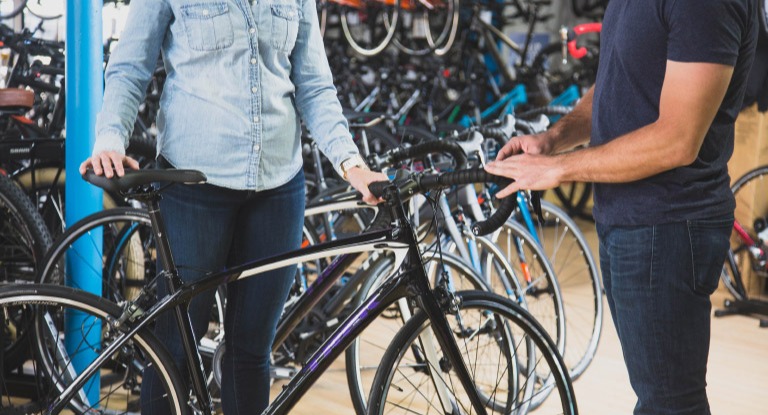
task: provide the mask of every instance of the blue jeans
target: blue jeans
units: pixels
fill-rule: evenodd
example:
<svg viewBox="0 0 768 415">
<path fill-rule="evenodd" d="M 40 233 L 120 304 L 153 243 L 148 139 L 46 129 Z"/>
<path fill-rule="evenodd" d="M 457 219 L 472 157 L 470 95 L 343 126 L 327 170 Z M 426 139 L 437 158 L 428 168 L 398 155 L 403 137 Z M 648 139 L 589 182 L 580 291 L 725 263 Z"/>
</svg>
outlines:
<svg viewBox="0 0 768 415">
<path fill-rule="evenodd" d="M 675 414 L 706 415 L 710 413 L 706 390 L 706 373 L 710 339 L 710 296 L 717 287 L 720 273 L 727 253 L 733 222 L 733 215 L 716 218 L 648 226 L 625 227 L 597 225 L 600 242 L 600 259 L 607 299 L 622 348 L 631 384 L 638 398 L 633 414 Z"/>
<path fill-rule="evenodd" d="M 224 268 L 300 248 L 301 243 L 305 193 L 303 172 L 299 172 L 289 183 L 274 189 L 260 192 L 231 190 L 210 185 L 174 185 L 162 193 L 161 208 L 174 258 L 184 282 L 197 281 L 209 271 L 220 271 Z M 268 272 L 228 284 L 225 329 L 226 352 L 223 360 L 222 404 L 226 414 L 259 414 L 267 407 L 269 400 L 270 374 L 269 362 L 276 326 L 295 275 L 295 265 Z M 189 379 L 178 329 L 171 312 L 158 319 L 155 332 L 174 357 L 184 379 Z M 161 396 L 163 392 L 154 372 L 149 370 L 142 377 L 142 413 L 164 414 L 170 411 Z M 190 305 L 189 312 L 198 341 L 206 332 L 216 294 L 211 290 L 195 297 Z M 164 282 L 158 285 L 158 296 L 163 296 L 167 291 Z"/>
</svg>

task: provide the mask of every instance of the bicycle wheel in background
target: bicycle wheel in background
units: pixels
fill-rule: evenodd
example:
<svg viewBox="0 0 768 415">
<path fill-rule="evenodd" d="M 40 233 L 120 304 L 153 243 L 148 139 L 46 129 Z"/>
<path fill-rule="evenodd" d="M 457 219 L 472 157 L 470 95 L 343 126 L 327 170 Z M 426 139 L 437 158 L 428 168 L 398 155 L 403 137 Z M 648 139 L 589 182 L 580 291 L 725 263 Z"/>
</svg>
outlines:
<svg viewBox="0 0 768 415">
<path fill-rule="evenodd" d="M 48 413 L 50 406 L 72 382 L 90 361 L 88 355 L 94 357 L 105 351 L 108 345 L 125 332 L 115 329 L 112 325 L 122 315 L 122 308 L 102 298 L 57 285 L 27 285 L 0 287 L 0 306 L 5 316 L 5 329 L 34 332 L 36 336 L 26 336 L 24 347 L 35 352 L 40 357 L 24 368 L 22 372 L 36 377 L 32 386 L 36 397 L 24 396 L 16 391 L 13 397 L 9 396 L 8 382 L 20 373 L 2 372 L 2 413 Z M 144 369 L 153 366 L 166 393 L 161 398 L 169 403 L 172 414 L 187 414 L 191 412 L 187 404 L 188 390 L 165 347 L 145 328 L 112 354 L 96 372 L 100 378 L 91 377 L 67 404 L 63 413 L 87 414 L 98 413 L 141 413 L 142 408 L 132 380 L 140 379 Z M 134 376 L 123 376 L 127 371 L 135 371 Z M 49 362 L 48 366 L 37 363 L 41 361 Z"/>
<path fill-rule="evenodd" d="M 0 282 L 7 283 L 28 283 L 33 282 L 41 266 L 43 258 L 51 243 L 51 237 L 41 217 L 30 200 L 18 186 L 6 176 L 0 175 L 0 270 L 2 274 Z M 3 365 L 8 369 L 19 367 L 29 356 L 29 349 L 22 343 L 26 332 L 14 330 L 5 324 L 2 339 L 2 347 Z"/>
<path fill-rule="evenodd" d="M 591 221 L 594 221 L 591 210 L 587 208 L 588 203 L 591 199 L 592 193 L 592 183 L 576 182 L 559 186 L 553 190 L 561 204 L 570 216 Z"/>
<path fill-rule="evenodd" d="M 20 172 L 13 176 L 13 180 L 26 192 L 31 199 L 37 203 L 37 209 L 53 239 L 64 233 L 66 226 L 64 219 L 65 198 L 64 193 L 66 172 L 62 167 L 52 166 L 50 167 L 38 167 Z M 103 209 L 110 209 L 117 206 L 115 199 L 108 193 L 104 191 L 103 198 Z"/>
<path fill-rule="evenodd" d="M 21 13 L 25 9 L 26 5 L 26 1 L 20 0 L 0 0 L 0 19 L 9 19 L 15 17 Z"/>
<path fill-rule="evenodd" d="M 510 300 L 485 292 L 457 292 L 458 309 L 446 315 L 452 332 L 479 396 L 485 404 L 488 413 L 523 414 L 528 411 L 532 399 L 536 398 L 533 388 L 538 373 L 546 373 L 551 381 L 546 390 L 538 389 L 538 393 L 548 393 L 557 390 L 537 413 L 550 414 L 577 414 L 577 410 L 574 392 L 564 364 L 558 353 L 555 345 L 535 319 Z M 400 331 L 390 344 L 377 372 L 371 394 L 369 413 L 377 415 L 403 413 L 413 414 L 440 413 L 470 414 L 474 411 L 452 365 L 439 347 L 430 322 L 423 312 L 418 312 Z"/>
<path fill-rule="evenodd" d="M 458 0 L 427 0 L 423 1 L 411 0 L 401 0 L 400 20 L 393 39 L 393 44 L 402 51 L 410 55 L 423 56 L 434 52 L 439 55 L 445 54 L 454 41 L 458 30 L 459 13 L 458 6 Z M 386 20 L 387 25 L 391 24 Z"/>
<path fill-rule="evenodd" d="M 761 166 L 746 173 L 733 183 L 731 188 L 736 199 L 736 208 L 735 215 L 737 224 L 741 229 L 735 227 L 731 238 L 730 253 L 730 266 L 735 267 L 735 271 L 728 266 L 724 267 L 721 279 L 728 290 L 737 300 L 761 300 L 768 301 L 768 297 L 762 289 L 763 285 L 768 277 L 768 191 L 768 166 Z M 744 236 L 748 236 L 755 243 L 749 244 Z"/>
<path fill-rule="evenodd" d="M 341 25 L 344 36 L 351 48 L 358 54 L 369 57 L 382 52 L 390 43 L 394 35 L 397 26 L 400 6 L 400 0 L 335 0 L 340 6 Z M 387 20 L 391 24 L 386 24 Z"/>
<path fill-rule="evenodd" d="M 316 7 L 318 18 L 319 26 L 321 37 L 325 36 L 328 20 L 328 16 L 329 0 L 316 0 Z"/>
<path fill-rule="evenodd" d="M 102 296 L 118 303 L 135 298 L 144 286 L 157 275 L 155 244 L 148 212 L 132 208 L 115 208 L 93 214 L 70 226 L 67 231 L 53 245 L 46 256 L 38 281 L 39 283 L 67 284 L 76 288 L 81 288 L 74 278 L 69 278 L 67 265 L 68 257 L 83 260 L 90 264 L 89 259 L 97 260 L 97 266 L 89 265 L 85 267 L 85 275 L 79 275 L 79 281 L 88 278 L 102 280 Z"/>
<path fill-rule="evenodd" d="M 566 317 L 566 348 L 563 356 L 574 380 L 586 370 L 596 353 L 602 329 L 603 310 L 602 289 L 599 272 L 590 247 L 579 227 L 565 212 L 549 202 L 542 200 L 542 222 L 538 221 L 532 210 L 536 233 L 546 256 L 552 265 L 560 287 Z M 518 222 L 514 226 L 521 226 Z"/>
<path fill-rule="evenodd" d="M 484 277 L 490 284 L 493 292 L 515 301 L 535 318 L 553 340 L 559 355 L 565 353 L 568 342 L 568 333 L 567 329 L 568 315 L 565 309 L 558 279 L 546 255 L 542 249 L 522 226 L 506 222 L 499 233 L 505 236 L 503 240 L 494 242 L 486 238 L 475 238 L 478 243 L 477 249 Z M 548 386 L 552 381 L 549 373 L 537 373 L 537 381 L 533 396 L 527 404 L 530 409 L 538 407 L 547 397 L 551 390 Z"/>
<path fill-rule="evenodd" d="M 26 3 L 27 10 L 36 17 L 42 20 L 52 20 L 60 18 L 64 15 L 66 5 L 66 1 L 56 0 L 27 0 Z"/>
</svg>

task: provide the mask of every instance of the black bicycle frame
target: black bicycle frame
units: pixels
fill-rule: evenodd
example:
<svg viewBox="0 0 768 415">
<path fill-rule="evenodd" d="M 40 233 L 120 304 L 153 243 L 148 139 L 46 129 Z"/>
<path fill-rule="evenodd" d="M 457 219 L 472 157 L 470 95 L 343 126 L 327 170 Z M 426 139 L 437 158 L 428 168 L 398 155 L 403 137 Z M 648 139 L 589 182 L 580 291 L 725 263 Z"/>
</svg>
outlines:
<svg viewBox="0 0 768 415">
<path fill-rule="evenodd" d="M 484 404 L 478 394 L 454 338 L 444 311 L 447 304 L 441 304 L 433 293 L 418 248 L 418 240 L 407 218 L 405 210 L 395 189 L 391 188 L 386 200 L 396 224 L 390 229 L 367 232 L 357 236 L 320 244 L 244 264 L 212 274 L 195 283 L 183 284 L 172 256 L 158 204 L 159 195 L 153 194 L 148 197 L 149 212 L 160 258 L 165 266 L 170 294 L 136 318 L 135 323 L 125 328 L 119 322 L 110 322 L 117 330 L 124 330 L 124 334 L 117 336 L 63 393 L 52 406 L 53 411 L 60 410 L 111 355 L 116 352 L 139 331 L 146 328 L 160 313 L 173 309 L 182 339 L 192 381 L 193 395 L 192 400 L 204 414 L 213 414 L 211 398 L 207 390 L 203 368 L 187 307 L 193 297 L 205 291 L 214 289 L 222 284 L 253 276 L 265 271 L 337 254 L 342 254 L 325 270 L 292 310 L 281 319 L 275 344 L 279 344 L 322 297 L 354 259 L 364 252 L 379 250 L 407 251 L 404 264 L 405 271 L 388 280 L 345 320 L 313 355 L 266 410 L 265 414 L 287 414 L 332 363 L 377 316 L 400 299 L 407 297 L 429 317 L 438 343 L 453 366 L 475 410 L 481 415 L 486 413 Z M 443 402 L 444 407 L 451 404 Z"/>
</svg>

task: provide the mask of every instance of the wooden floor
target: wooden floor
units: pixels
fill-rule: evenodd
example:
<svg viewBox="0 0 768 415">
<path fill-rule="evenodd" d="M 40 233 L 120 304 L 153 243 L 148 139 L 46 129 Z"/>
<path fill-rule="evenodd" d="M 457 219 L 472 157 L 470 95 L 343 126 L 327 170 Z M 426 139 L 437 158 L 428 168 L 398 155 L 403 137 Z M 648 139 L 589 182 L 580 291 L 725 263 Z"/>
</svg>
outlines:
<svg viewBox="0 0 768 415">
<path fill-rule="evenodd" d="M 748 317 L 733 316 L 722 318 L 712 318 L 712 338 L 708 376 L 708 391 L 713 415 L 755 415 L 768 413 L 768 329 L 759 329 L 757 320 Z M 584 375 L 574 383 L 580 414 L 597 415 L 612 415 L 631 414 L 635 403 L 634 395 L 629 383 L 620 348 L 606 305 L 603 333 L 596 357 Z M 344 372 L 344 362 L 340 359 L 323 377 L 292 411 L 295 415 L 344 414 L 353 414 Z M 584 222 L 583 227 L 591 243 L 596 244 L 594 227 Z M 720 307 L 727 296 L 719 290 L 713 297 L 714 308 Z M 282 383 L 277 383 L 272 387 L 273 396 L 281 391 Z"/>
</svg>

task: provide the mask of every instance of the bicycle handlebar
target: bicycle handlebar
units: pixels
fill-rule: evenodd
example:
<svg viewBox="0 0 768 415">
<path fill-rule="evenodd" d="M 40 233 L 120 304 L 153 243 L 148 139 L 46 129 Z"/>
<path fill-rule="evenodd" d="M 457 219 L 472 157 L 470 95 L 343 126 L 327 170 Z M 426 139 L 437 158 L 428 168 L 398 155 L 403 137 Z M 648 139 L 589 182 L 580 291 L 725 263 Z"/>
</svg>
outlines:
<svg viewBox="0 0 768 415">
<path fill-rule="evenodd" d="M 401 194 L 409 196 L 415 193 L 422 193 L 430 190 L 458 185 L 481 183 L 495 183 L 501 187 L 505 187 L 513 181 L 504 177 L 493 175 L 481 169 L 474 169 L 434 174 L 414 173 L 403 179 L 397 179 L 393 182 L 374 182 L 369 185 L 370 192 L 377 197 L 383 197 L 388 189 L 393 188 Z M 502 200 L 500 205 L 490 218 L 472 225 L 472 233 L 477 236 L 490 234 L 503 225 L 515 209 L 516 201 L 514 197 L 507 197 Z"/>
<path fill-rule="evenodd" d="M 578 47 L 576 46 L 578 36 L 588 33 L 600 33 L 602 28 L 602 23 L 586 23 L 574 26 L 572 33 L 569 32 L 567 45 L 569 54 L 576 59 L 581 59 L 586 56 L 588 52 L 585 47 Z"/>
<path fill-rule="evenodd" d="M 456 169 L 462 169 L 466 167 L 467 161 L 467 157 L 463 150 L 457 143 L 443 140 L 438 140 L 418 144 L 410 147 L 399 147 L 385 151 L 382 155 L 372 154 L 368 157 L 369 164 L 375 169 L 380 169 L 386 166 L 391 166 L 399 162 L 410 159 L 422 157 L 434 153 L 444 152 L 450 154 L 456 162 Z"/>
</svg>

